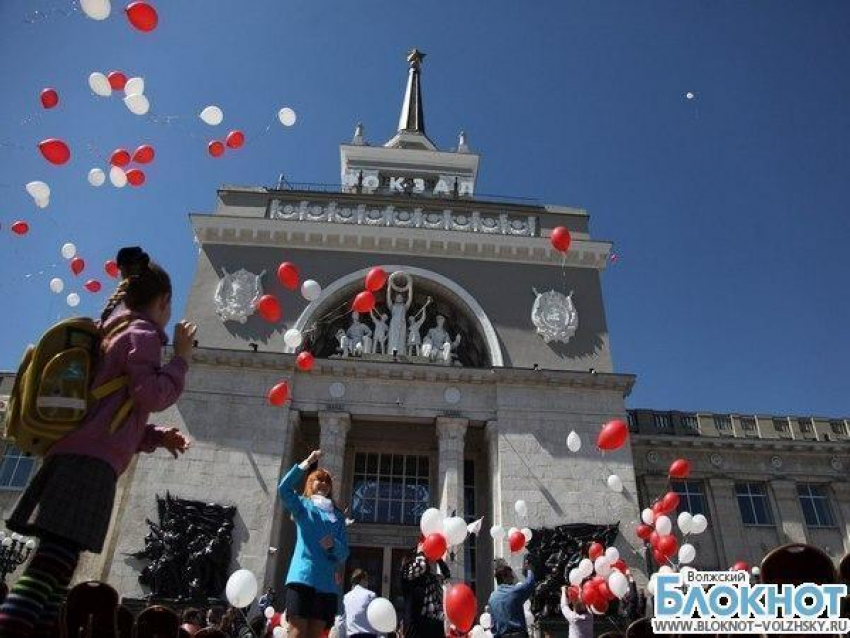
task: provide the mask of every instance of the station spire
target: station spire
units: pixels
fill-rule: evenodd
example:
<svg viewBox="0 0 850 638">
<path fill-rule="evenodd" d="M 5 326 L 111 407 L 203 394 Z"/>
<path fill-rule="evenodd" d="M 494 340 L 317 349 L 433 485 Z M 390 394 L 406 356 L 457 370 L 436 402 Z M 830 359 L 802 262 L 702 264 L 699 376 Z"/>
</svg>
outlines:
<svg viewBox="0 0 850 638">
<path fill-rule="evenodd" d="M 425 134 L 424 112 L 421 93 L 420 70 L 421 64 L 426 55 L 415 48 L 408 52 L 407 59 L 409 66 L 408 80 L 397 131 Z"/>
</svg>

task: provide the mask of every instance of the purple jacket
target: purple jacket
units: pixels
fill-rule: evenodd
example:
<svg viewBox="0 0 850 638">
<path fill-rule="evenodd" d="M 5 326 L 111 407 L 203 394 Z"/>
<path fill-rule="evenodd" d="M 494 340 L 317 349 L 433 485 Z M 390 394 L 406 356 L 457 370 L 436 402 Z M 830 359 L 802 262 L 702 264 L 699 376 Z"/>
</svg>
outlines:
<svg viewBox="0 0 850 638">
<path fill-rule="evenodd" d="M 168 342 L 165 333 L 141 313 L 122 310 L 114 312 L 105 325 L 106 330 L 114 322 L 129 314 L 134 319 L 127 328 L 113 337 L 98 366 L 93 383 L 93 388 L 125 373 L 130 377 L 128 386 L 94 403 L 93 408 L 79 428 L 53 445 L 46 455 L 77 454 L 98 458 L 111 464 L 117 476 L 121 475 L 137 452 L 152 452 L 159 446 L 166 430 L 147 423 L 148 414 L 165 410 L 176 402 L 183 390 L 187 364 L 181 357 L 175 356 L 167 365 L 161 366 L 161 348 Z M 110 422 L 129 395 L 134 401 L 134 406 L 128 417 L 114 434 L 109 433 Z"/>
</svg>

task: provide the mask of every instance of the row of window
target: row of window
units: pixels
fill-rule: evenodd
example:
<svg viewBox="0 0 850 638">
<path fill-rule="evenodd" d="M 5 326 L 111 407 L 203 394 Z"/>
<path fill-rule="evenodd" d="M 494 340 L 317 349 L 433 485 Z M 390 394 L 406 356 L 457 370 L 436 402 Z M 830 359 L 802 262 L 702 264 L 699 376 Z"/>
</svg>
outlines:
<svg viewBox="0 0 850 638">
<path fill-rule="evenodd" d="M 714 427 L 722 434 L 731 434 L 733 429 L 731 415 L 713 415 Z M 655 429 L 663 431 L 672 431 L 672 421 L 670 413 L 653 413 L 653 422 Z M 699 427 L 698 419 L 696 415 L 680 415 L 680 422 L 684 430 L 698 433 Z M 751 416 L 739 416 L 742 431 L 746 433 L 757 433 L 756 418 Z M 796 422 L 801 434 L 814 434 L 814 428 L 812 418 L 797 418 Z M 783 434 L 790 433 L 789 423 L 788 419 L 778 418 L 772 418 L 773 431 Z M 839 420 L 831 420 L 830 425 L 831 432 L 839 437 L 847 434 L 847 429 L 844 422 Z M 630 427 L 637 430 L 637 424 L 633 413 L 629 411 L 628 415 Z"/>
<path fill-rule="evenodd" d="M 737 482 L 735 486 L 736 496 L 743 524 L 749 526 L 774 526 L 774 520 L 767 493 L 766 484 L 759 482 Z M 797 483 L 798 497 L 804 517 L 807 526 L 815 528 L 822 527 L 835 527 L 835 520 L 825 488 L 821 485 L 805 483 Z M 693 514 L 709 515 L 705 500 L 702 481 L 672 481 L 673 490 L 680 496 L 679 511 L 687 511 Z"/>
</svg>

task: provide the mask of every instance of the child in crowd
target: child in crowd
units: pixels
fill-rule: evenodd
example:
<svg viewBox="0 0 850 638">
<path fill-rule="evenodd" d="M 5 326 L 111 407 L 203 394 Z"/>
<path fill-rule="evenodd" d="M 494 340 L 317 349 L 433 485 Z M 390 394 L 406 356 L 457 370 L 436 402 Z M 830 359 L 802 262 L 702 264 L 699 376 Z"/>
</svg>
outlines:
<svg viewBox="0 0 850 638">
<path fill-rule="evenodd" d="M 111 517 L 118 477 L 124 472 L 136 453 L 164 447 L 176 458 L 188 448 L 189 442 L 176 428 L 166 429 L 147 424 L 149 413 L 162 411 L 174 404 L 181 395 L 197 327 L 182 320 L 174 330 L 174 356 L 168 364 L 161 365 L 161 347 L 168 341 L 164 330 L 171 318 L 172 287 L 168 274 L 138 247 L 120 249 L 116 259 L 122 278 L 102 313 L 100 326 L 105 336 L 92 387 L 125 375 L 129 378 L 126 387 L 95 403 L 79 428 L 51 447 L 41 468 L 25 490 L 6 525 L 10 530 L 38 538 L 40 542 L 28 566 L 0 608 L 0 637 L 55 636 L 59 608 L 82 551 L 101 553 Z M 133 406 L 114 434 L 110 429 L 113 418 L 130 397 Z"/>
</svg>

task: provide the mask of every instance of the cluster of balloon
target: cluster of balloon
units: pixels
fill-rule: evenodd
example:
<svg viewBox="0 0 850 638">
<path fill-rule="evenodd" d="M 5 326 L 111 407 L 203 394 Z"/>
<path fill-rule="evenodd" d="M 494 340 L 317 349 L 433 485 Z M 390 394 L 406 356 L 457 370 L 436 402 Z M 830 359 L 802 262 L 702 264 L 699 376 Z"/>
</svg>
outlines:
<svg viewBox="0 0 850 638">
<path fill-rule="evenodd" d="M 364 284 L 365 290 L 357 294 L 352 303 L 352 309 L 360 313 L 368 313 L 374 309 L 376 304 L 375 293 L 381 290 L 387 282 L 388 276 L 384 269 L 380 267 L 373 267 L 368 272 L 365 278 Z"/>
<path fill-rule="evenodd" d="M 35 204 L 40 208 L 46 208 L 50 202 L 51 189 L 44 181 L 33 181 L 26 184 L 25 189 L 33 198 Z"/>
<path fill-rule="evenodd" d="M 127 168 L 131 163 L 146 164 L 152 162 L 155 156 L 155 149 L 150 145 L 144 144 L 136 148 L 132 155 L 125 149 L 121 148 L 114 150 L 109 159 L 109 174 L 110 182 L 117 188 L 122 188 L 128 184 L 132 186 L 141 186 L 146 180 L 146 174 L 139 168 Z M 99 168 L 94 168 L 89 171 L 88 180 L 93 187 L 100 187 L 105 183 L 106 177 L 104 171 Z"/>
<path fill-rule="evenodd" d="M 290 394 L 288 381 L 281 381 L 271 388 L 268 393 L 268 401 L 270 405 L 277 407 L 284 405 L 288 399 Z"/>
<path fill-rule="evenodd" d="M 568 250 L 571 243 L 571 236 L 568 229 L 562 226 L 554 228 L 550 236 L 550 241 L 553 247 L 558 251 L 565 254 Z"/>
<path fill-rule="evenodd" d="M 568 576 L 569 586 L 567 590 L 568 598 L 572 601 L 581 601 L 597 614 L 605 614 L 610 602 L 616 599 L 621 599 L 629 592 L 628 568 L 616 547 L 605 548 L 600 542 L 592 542 L 588 548 L 588 555 L 580 561 L 578 566 L 570 570 Z"/>
<path fill-rule="evenodd" d="M 55 138 L 49 138 L 41 141 L 38 145 L 39 150 L 44 158 L 53 165 L 62 165 L 68 162 L 71 157 L 71 150 L 63 140 Z"/>
<path fill-rule="evenodd" d="M 40 94 L 40 100 L 43 108 L 48 110 L 56 107 L 59 103 L 59 93 L 53 88 L 48 87 L 42 90 Z"/>
<path fill-rule="evenodd" d="M 286 635 L 286 628 L 284 625 L 284 617 L 283 613 L 277 612 L 273 606 L 267 606 L 264 611 L 264 615 L 268 622 L 267 625 L 267 630 L 271 630 L 271 635 L 275 638 L 281 638 Z"/>
<path fill-rule="evenodd" d="M 504 528 L 500 525 L 493 525 L 490 530 L 490 535 L 495 543 L 500 544 L 507 538 L 510 551 L 515 553 L 522 551 L 533 536 L 531 529 L 527 527 L 520 528 L 512 527 L 506 532 Z M 526 519 L 528 515 L 528 508 L 527 503 L 523 500 L 517 500 L 514 505 L 514 509 L 520 520 Z"/>
<path fill-rule="evenodd" d="M 125 9 L 126 16 L 131 25 L 138 30 L 144 32 L 154 31 L 158 24 L 158 15 L 156 10 L 151 4 L 141 1 L 129 3 Z M 106 20 L 111 14 L 111 0 L 80 0 L 80 6 L 85 15 L 91 19 L 98 21 Z"/>
<path fill-rule="evenodd" d="M 137 77 L 127 78 L 125 74 L 119 71 L 111 71 L 107 76 L 100 72 L 92 72 L 88 79 L 89 86 L 93 93 L 102 97 L 109 97 L 114 90 L 124 92 L 123 102 L 130 112 L 136 115 L 146 115 L 150 109 L 150 102 L 145 94 L 145 83 L 143 78 Z"/>
<path fill-rule="evenodd" d="M 423 536 L 422 551 L 428 560 L 435 561 L 442 559 L 450 547 L 457 547 L 463 544 L 469 533 L 468 525 L 463 518 L 455 516 L 445 517 L 437 508 L 429 508 L 423 514 L 420 520 L 420 529 Z"/>
<path fill-rule="evenodd" d="M 237 149 L 243 146 L 245 141 L 245 136 L 243 132 L 238 130 L 234 130 L 229 132 L 225 139 L 224 143 L 218 140 L 213 140 L 208 143 L 208 153 L 213 157 L 219 157 L 223 155 L 226 148 Z"/>
</svg>

